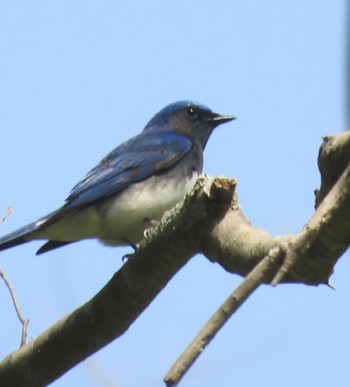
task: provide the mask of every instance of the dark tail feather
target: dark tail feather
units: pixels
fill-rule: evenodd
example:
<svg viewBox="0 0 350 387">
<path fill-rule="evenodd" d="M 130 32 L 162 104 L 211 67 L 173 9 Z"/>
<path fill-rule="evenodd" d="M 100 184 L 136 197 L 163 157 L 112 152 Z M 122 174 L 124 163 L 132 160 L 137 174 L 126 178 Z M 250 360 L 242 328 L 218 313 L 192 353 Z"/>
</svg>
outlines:
<svg viewBox="0 0 350 387">
<path fill-rule="evenodd" d="M 15 236 L 15 235 L 11 238 L 12 233 L 2 238 L 0 238 L 0 251 L 3 250 L 22 244 L 29 242 L 29 240 L 27 240 L 22 236 Z"/>
<path fill-rule="evenodd" d="M 57 214 L 60 210 L 55 211 L 43 217 L 38 220 L 27 225 L 5 236 L 0 238 L 0 251 L 31 241 L 34 238 L 31 238 L 35 232 L 48 225 L 48 222 L 52 221 Z M 48 249 L 44 251 L 48 251 Z"/>
<path fill-rule="evenodd" d="M 49 241 L 42 246 L 39 249 L 36 253 L 36 255 L 39 255 L 49 251 L 63 246 L 72 243 L 76 241 L 71 241 L 67 242 L 63 241 Z"/>
<path fill-rule="evenodd" d="M 22 244 L 30 241 L 29 235 L 35 231 L 38 228 L 36 222 L 34 222 L 17 230 L 5 236 L 0 238 L 0 251 L 3 250 Z"/>
</svg>

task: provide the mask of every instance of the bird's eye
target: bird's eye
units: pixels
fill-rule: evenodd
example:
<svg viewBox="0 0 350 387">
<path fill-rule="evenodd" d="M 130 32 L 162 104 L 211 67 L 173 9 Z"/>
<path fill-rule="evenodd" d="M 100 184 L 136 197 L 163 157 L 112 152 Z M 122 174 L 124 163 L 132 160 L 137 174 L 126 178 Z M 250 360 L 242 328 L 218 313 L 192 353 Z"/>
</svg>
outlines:
<svg viewBox="0 0 350 387">
<path fill-rule="evenodd" d="M 192 106 L 188 106 L 186 109 L 186 115 L 191 119 L 196 119 L 198 117 L 199 113 L 197 109 Z"/>
</svg>

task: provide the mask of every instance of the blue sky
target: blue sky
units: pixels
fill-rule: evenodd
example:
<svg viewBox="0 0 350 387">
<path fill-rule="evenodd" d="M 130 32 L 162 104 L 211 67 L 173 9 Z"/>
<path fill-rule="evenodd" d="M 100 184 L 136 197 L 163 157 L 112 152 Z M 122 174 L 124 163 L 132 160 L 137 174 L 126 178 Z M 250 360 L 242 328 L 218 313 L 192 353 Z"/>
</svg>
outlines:
<svg viewBox="0 0 350 387">
<path fill-rule="evenodd" d="M 168 103 L 181 99 L 194 99 L 221 113 L 237 115 L 238 120 L 219 128 L 210 139 L 205 154 L 204 172 L 214 175 L 222 174 L 237 178 L 240 203 L 253 224 L 276 235 L 298 232 L 313 212 L 314 190 L 320 185 L 316 162 L 321 136 L 347 129 L 345 103 L 346 1 L 269 1 L 163 2 L 63 1 L 3 2 L 0 8 L 0 120 L 1 136 L 0 213 L 4 213 L 8 205 L 13 205 L 13 213 L 0 228 L 2 235 L 59 207 L 75 183 L 108 152 L 121 142 L 138 133 L 152 116 Z M 349 376 L 350 336 L 350 268 L 348 252 L 338 264 L 332 280 L 337 290 L 299 285 L 285 285 L 275 288 L 265 286 L 258 290 L 221 331 L 183 380 L 182 386 L 310 386 L 346 385 Z M 79 386 L 162 386 L 162 379 L 173 362 L 213 312 L 241 280 L 197 255 L 172 281 L 122 338 L 114 342 L 55 382 L 54 387 Z M 32 243 L 1 253 L 0 264 L 13 283 L 24 315 L 30 318 L 29 338 L 33 338 L 60 318 L 92 297 L 122 264 L 121 257 L 130 250 L 105 248 L 93 240 L 76 244 L 39 257 L 34 255 L 41 243 Z M 0 285 L 0 357 L 17 348 L 20 338 L 20 328 L 4 285 Z"/>
</svg>

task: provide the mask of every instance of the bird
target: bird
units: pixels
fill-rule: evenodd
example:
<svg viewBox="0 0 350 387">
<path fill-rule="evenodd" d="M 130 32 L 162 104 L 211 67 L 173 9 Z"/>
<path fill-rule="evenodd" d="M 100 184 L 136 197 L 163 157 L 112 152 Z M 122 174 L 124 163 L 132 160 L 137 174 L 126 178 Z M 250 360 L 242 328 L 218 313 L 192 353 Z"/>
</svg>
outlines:
<svg viewBox="0 0 350 387">
<path fill-rule="evenodd" d="M 11 233 L 0 238 L 0 251 L 34 240 L 44 240 L 45 242 L 36 253 L 38 255 L 77 241 L 94 238 L 109 246 L 131 246 L 135 248 L 144 236 L 144 232 L 159 223 L 163 214 L 177 204 L 192 188 L 203 167 L 203 153 L 208 140 L 214 129 L 221 124 L 234 120 L 235 116 L 217 114 L 204 105 L 188 100 L 173 103 L 160 110 L 147 124 L 140 134 L 133 137 L 115 148 L 92 169 L 85 176 L 80 182 L 73 187 L 63 206 L 43 217 Z"/>
</svg>

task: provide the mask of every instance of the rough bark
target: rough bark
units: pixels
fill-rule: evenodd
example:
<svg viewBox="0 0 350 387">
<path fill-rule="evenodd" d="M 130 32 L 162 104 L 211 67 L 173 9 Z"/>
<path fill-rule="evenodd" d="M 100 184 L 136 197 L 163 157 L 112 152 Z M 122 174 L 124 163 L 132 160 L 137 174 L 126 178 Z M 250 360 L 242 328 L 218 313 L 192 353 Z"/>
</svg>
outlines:
<svg viewBox="0 0 350 387">
<path fill-rule="evenodd" d="M 35 339 L 7 357 L 0 364 L 0 386 L 43 386 L 53 381 L 74 366 L 125 332 L 132 323 L 191 257 L 199 252 L 219 264 L 227 271 L 245 276 L 253 270 L 259 271 L 256 266 L 277 249 L 279 253 L 264 275 L 257 276 L 247 289 L 248 293 L 239 295 L 243 301 L 262 282 L 270 282 L 274 277 L 276 282 L 296 282 L 315 285 L 327 283 L 336 262 L 350 245 L 350 131 L 343 134 L 326 138 L 320 150 L 319 163 L 322 179 L 321 187 L 316 196 L 317 211 L 299 234 L 276 237 L 252 226 L 240 209 L 237 198 L 235 180 L 202 176 L 198 180 L 194 189 L 184 200 L 165 216 L 157 229 L 149 233 L 136 252 L 94 298 L 69 315 L 65 317 Z"/>
</svg>

